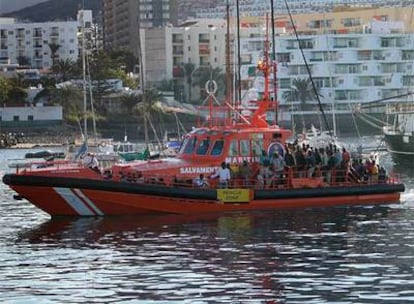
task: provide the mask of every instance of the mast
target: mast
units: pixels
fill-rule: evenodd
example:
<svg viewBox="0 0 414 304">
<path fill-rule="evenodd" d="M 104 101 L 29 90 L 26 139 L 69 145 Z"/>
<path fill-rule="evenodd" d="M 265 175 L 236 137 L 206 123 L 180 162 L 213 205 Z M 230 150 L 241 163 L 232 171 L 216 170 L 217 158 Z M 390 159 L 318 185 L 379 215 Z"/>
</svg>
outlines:
<svg viewBox="0 0 414 304">
<path fill-rule="evenodd" d="M 230 46 L 230 7 L 229 0 L 227 0 L 226 3 L 226 18 L 227 22 L 226 37 L 226 85 L 227 91 L 226 89 L 227 96 L 226 96 L 229 103 L 232 103 L 233 87 L 233 83 L 231 69 L 231 62 L 230 55 L 231 57 Z"/>
<path fill-rule="evenodd" d="M 257 68 L 259 70 L 263 73 L 264 77 L 264 92 L 262 100 L 259 104 L 257 110 L 253 113 L 252 118 L 252 122 L 255 126 L 262 127 L 267 127 L 268 125 L 266 121 L 263 117 L 265 118 L 266 112 L 269 108 L 270 101 L 269 86 L 269 77 L 271 68 L 269 62 L 269 26 L 268 22 L 269 17 L 266 13 L 266 36 L 264 44 L 264 49 L 263 60 L 259 61 Z"/>
<path fill-rule="evenodd" d="M 138 53 L 139 67 L 140 83 L 142 94 L 142 101 L 144 104 L 144 111 L 143 115 L 144 123 L 144 135 L 145 145 L 146 149 L 149 149 L 149 143 L 148 126 L 149 114 L 145 112 L 148 97 L 146 93 L 146 89 L 145 76 L 144 71 L 142 50 L 141 39 L 141 29 L 140 31 L 141 25 L 140 18 L 138 21 L 138 38 L 137 45 Z"/>
<path fill-rule="evenodd" d="M 274 9 L 274 5 L 273 1 L 275 0 L 270 0 L 271 4 L 271 19 L 272 39 L 272 50 L 273 58 L 272 56 L 273 66 L 273 100 L 275 104 L 275 109 L 274 107 L 275 113 L 275 118 L 274 116 L 275 121 L 275 125 L 277 125 L 278 121 L 278 115 L 277 94 L 277 69 L 276 58 L 275 37 L 275 28 Z"/>
<path fill-rule="evenodd" d="M 84 140 L 87 144 L 88 141 L 87 122 L 87 96 L 86 89 L 87 91 L 86 84 L 86 60 L 85 39 L 85 32 L 84 11 L 84 0 L 82 2 L 81 24 L 82 45 L 81 49 L 82 65 L 83 87 L 83 107 L 84 129 L 84 133 L 83 131 Z"/>
<path fill-rule="evenodd" d="M 238 87 L 236 102 L 238 106 L 241 102 L 241 64 L 240 45 L 240 15 L 239 4 L 239 0 L 236 0 L 236 10 L 237 30 L 237 89 Z"/>
</svg>

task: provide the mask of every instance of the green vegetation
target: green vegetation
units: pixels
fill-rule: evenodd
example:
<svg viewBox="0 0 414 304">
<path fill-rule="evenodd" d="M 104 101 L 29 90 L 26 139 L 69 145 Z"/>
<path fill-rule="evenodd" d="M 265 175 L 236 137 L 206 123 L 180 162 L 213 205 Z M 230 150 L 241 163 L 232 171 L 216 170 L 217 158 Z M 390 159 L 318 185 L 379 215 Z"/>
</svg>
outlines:
<svg viewBox="0 0 414 304">
<path fill-rule="evenodd" d="M 126 50 L 118 50 L 108 53 L 102 51 L 89 53 L 87 57 L 87 70 L 86 97 L 83 90 L 82 60 L 75 62 L 68 60 L 55 60 L 54 64 L 47 76 L 42 76 L 40 80 L 25 80 L 23 74 L 17 74 L 13 79 L 0 78 L 0 105 L 15 106 L 27 106 L 27 87 L 41 84 L 44 89 L 35 96 L 33 104 L 41 102 L 45 105 L 61 105 L 63 109 L 63 125 L 70 130 L 82 130 L 84 117 L 88 119 L 88 125 L 91 125 L 92 118 L 96 121 L 98 130 L 108 130 L 108 133 L 124 133 L 128 126 L 133 126 L 129 134 L 136 134 L 138 128 L 145 127 L 146 123 L 153 128 L 158 128 L 165 123 L 176 125 L 175 116 L 163 112 L 160 106 L 161 95 L 160 90 L 173 91 L 173 80 L 163 80 L 158 88 L 153 87 L 145 88 L 143 95 L 138 88 L 137 79 L 131 77 L 131 73 L 137 63 L 137 59 Z M 121 93 L 115 90 L 108 84 L 107 79 L 121 79 L 124 87 L 128 87 L 133 90 L 128 93 Z M 87 111 L 84 111 L 84 98 L 86 98 Z M 71 80 L 75 80 L 70 83 L 64 83 Z M 152 121 L 156 121 L 152 127 Z M 148 135 L 146 128 L 144 133 Z M 161 134 L 160 128 L 157 132 Z"/>
</svg>

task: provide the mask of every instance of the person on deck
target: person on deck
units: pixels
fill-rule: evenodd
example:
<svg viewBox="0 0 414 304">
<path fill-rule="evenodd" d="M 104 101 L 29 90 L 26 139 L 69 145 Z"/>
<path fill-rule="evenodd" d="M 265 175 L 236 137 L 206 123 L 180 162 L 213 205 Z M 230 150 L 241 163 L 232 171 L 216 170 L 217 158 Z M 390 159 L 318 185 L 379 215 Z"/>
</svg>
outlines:
<svg viewBox="0 0 414 304">
<path fill-rule="evenodd" d="M 272 173 L 270 169 L 271 161 L 265 150 L 262 150 L 262 154 L 260 157 L 260 168 L 258 176 L 259 181 L 259 185 L 260 184 L 266 185 L 270 182 L 268 181 L 271 177 Z"/>
<path fill-rule="evenodd" d="M 315 170 L 316 160 L 313 152 L 312 149 L 308 149 L 306 157 L 306 163 L 307 173 L 307 177 L 309 178 L 313 177 L 314 172 Z"/>
<path fill-rule="evenodd" d="M 88 167 L 100 173 L 99 167 L 99 163 L 96 157 L 93 153 L 88 152 L 84 158 L 83 159 L 83 164 Z"/>
<path fill-rule="evenodd" d="M 194 180 L 194 185 L 197 187 L 202 188 L 209 187 L 209 184 L 207 180 L 205 179 L 204 174 L 200 174 L 199 177 Z"/>
<path fill-rule="evenodd" d="M 219 179 L 219 187 L 222 188 L 227 188 L 229 184 L 229 182 L 231 178 L 231 174 L 230 170 L 227 166 L 225 162 L 222 162 L 221 167 L 212 175 L 209 177 L 213 179 L 218 177 Z"/>
<path fill-rule="evenodd" d="M 242 185 L 245 187 L 249 187 L 251 183 L 252 174 L 252 170 L 249 164 L 246 160 L 244 160 L 242 166 L 240 166 L 239 171 L 239 175 L 242 181 Z"/>
<path fill-rule="evenodd" d="M 283 157 L 276 151 L 275 151 L 272 158 L 271 162 L 273 169 L 273 177 L 275 178 L 275 182 L 278 184 L 280 184 L 281 183 L 284 176 L 285 161 Z"/>
</svg>

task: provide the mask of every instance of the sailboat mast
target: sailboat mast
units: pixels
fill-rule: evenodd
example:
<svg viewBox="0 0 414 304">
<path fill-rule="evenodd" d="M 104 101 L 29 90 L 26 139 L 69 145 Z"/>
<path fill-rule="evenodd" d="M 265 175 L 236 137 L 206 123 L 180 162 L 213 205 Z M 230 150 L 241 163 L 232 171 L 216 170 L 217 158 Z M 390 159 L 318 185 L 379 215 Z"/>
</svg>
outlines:
<svg viewBox="0 0 414 304">
<path fill-rule="evenodd" d="M 83 88 L 83 111 L 84 127 L 84 131 L 83 133 L 84 137 L 84 141 L 87 142 L 88 141 L 87 122 L 87 109 L 86 78 L 86 63 L 85 36 L 85 32 L 84 11 L 84 0 L 82 2 L 81 24 L 82 46 L 81 48 L 82 64 Z"/>
<path fill-rule="evenodd" d="M 239 0 L 236 0 L 236 10 L 237 30 L 237 89 L 237 94 L 238 94 L 236 102 L 239 104 L 241 103 L 241 64 L 240 45 L 240 17 Z"/>
<path fill-rule="evenodd" d="M 233 86 L 231 68 L 231 62 L 230 55 L 231 57 L 230 46 L 230 7 L 229 0 L 227 0 L 226 5 L 226 21 L 227 25 L 226 34 L 226 85 L 227 101 L 231 104 L 232 104 Z"/>
</svg>

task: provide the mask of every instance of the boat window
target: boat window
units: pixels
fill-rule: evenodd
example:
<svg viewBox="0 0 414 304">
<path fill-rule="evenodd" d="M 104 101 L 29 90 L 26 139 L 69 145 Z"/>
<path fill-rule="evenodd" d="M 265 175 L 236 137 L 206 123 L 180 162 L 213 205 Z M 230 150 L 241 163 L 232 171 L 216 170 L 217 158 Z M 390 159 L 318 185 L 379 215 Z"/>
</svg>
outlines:
<svg viewBox="0 0 414 304">
<path fill-rule="evenodd" d="M 262 154 L 263 146 L 263 139 L 256 139 L 252 140 L 252 149 L 253 155 L 260 156 Z"/>
<path fill-rule="evenodd" d="M 230 144 L 229 149 L 228 155 L 231 156 L 238 156 L 238 140 L 232 140 Z"/>
<path fill-rule="evenodd" d="M 180 154 L 184 153 L 184 150 L 189 140 L 189 137 L 185 137 L 183 140 L 183 142 L 180 148 L 179 152 Z"/>
<path fill-rule="evenodd" d="M 196 134 L 201 135 L 205 134 L 207 131 L 206 129 L 198 129 L 196 132 Z"/>
<path fill-rule="evenodd" d="M 183 150 L 179 151 L 185 154 L 191 154 L 194 150 L 195 145 L 197 140 L 197 137 L 189 137 L 185 139 L 183 145 L 182 144 L 182 149 Z"/>
<path fill-rule="evenodd" d="M 216 140 L 213 146 L 211 153 L 211 155 L 216 156 L 221 155 L 224 145 L 224 140 L 220 139 L 222 140 Z"/>
<path fill-rule="evenodd" d="M 273 133 L 272 136 L 273 139 L 280 139 L 282 137 L 281 133 Z"/>
<path fill-rule="evenodd" d="M 243 156 L 250 156 L 250 141 L 248 140 L 240 140 L 240 155 Z"/>
<path fill-rule="evenodd" d="M 205 155 L 207 152 L 209 148 L 210 144 L 210 138 L 208 137 L 204 139 L 203 139 L 199 145 L 197 149 L 196 154 L 201 155 Z"/>
</svg>

